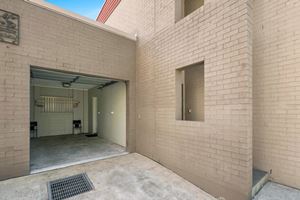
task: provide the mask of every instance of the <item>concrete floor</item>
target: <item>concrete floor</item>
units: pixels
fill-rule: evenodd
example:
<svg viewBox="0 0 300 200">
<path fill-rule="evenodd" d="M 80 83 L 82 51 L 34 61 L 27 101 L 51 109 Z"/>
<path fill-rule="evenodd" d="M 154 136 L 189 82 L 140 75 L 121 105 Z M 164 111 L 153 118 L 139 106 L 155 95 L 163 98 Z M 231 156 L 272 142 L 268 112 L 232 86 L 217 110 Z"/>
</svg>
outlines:
<svg viewBox="0 0 300 200">
<path fill-rule="evenodd" d="M 95 190 L 72 198 L 70 199 L 90 200 L 94 199 L 109 200 L 216 200 L 216 199 L 187 181 L 155 162 L 138 154 L 135 153 L 104 160 L 97 161 L 46 172 L 42 173 L 0 182 L 0 199 L 3 200 L 33 200 L 45 200 L 48 198 L 47 191 L 47 182 L 53 180 L 81 173 L 86 172 L 95 187 Z"/>
<path fill-rule="evenodd" d="M 252 199 L 255 200 L 300 200 L 300 190 L 295 189 L 281 185 L 276 183 L 270 182 L 268 182 L 260 191 L 257 195 L 257 196 Z"/>
<path fill-rule="evenodd" d="M 116 155 L 120 155 L 126 153 L 125 148 L 121 146 L 107 141 L 99 137 L 87 137 L 83 135 L 62 135 L 64 136 L 59 136 L 43 137 L 35 139 L 31 139 L 30 150 L 30 158 L 31 172 L 34 173 L 48 170 L 63 167 L 69 164 L 77 164 L 83 161 L 90 161 L 99 159 L 103 158 L 107 158 Z"/>
</svg>

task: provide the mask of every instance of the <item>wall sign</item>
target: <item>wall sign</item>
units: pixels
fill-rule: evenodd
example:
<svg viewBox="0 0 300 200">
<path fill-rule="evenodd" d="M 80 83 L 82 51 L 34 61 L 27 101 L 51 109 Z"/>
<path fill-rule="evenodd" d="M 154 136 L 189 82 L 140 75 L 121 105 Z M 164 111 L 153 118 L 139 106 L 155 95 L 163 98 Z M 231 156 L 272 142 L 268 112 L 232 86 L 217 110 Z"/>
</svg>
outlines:
<svg viewBox="0 0 300 200">
<path fill-rule="evenodd" d="M 19 15 L 6 11 L 0 9 L 0 42 L 10 43 L 11 44 L 18 45 L 19 43 L 19 19 L 20 19 Z"/>
</svg>

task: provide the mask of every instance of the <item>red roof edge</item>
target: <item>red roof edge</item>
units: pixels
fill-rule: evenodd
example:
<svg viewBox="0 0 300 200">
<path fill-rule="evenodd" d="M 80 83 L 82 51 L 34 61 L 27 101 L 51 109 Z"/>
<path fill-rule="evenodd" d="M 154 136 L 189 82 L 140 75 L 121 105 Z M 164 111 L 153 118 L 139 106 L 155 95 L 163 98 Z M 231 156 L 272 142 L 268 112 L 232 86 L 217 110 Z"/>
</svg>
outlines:
<svg viewBox="0 0 300 200">
<path fill-rule="evenodd" d="M 121 1 L 122 0 L 106 0 L 97 18 L 97 21 L 103 23 L 105 23 L 114 11 Z"/>
</svg>

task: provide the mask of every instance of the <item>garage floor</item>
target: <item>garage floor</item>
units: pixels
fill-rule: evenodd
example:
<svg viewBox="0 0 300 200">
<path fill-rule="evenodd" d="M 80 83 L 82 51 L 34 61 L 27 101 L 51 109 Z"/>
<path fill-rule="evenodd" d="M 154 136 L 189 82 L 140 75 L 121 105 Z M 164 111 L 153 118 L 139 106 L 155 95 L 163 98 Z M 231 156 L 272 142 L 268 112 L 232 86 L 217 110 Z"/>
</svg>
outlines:
<svg viewBox="0 0 300 200">
<path fill-rule="evenodd" d="M 216 200 L 216 199 L 172 172 L 155 162 L 138 154 L 135 153 L 108 159 L 92 162 L 37 174 L 0 182 L 0 199 L 9 200 L 13 199 L 16 200 L 33 200 L 31 199 L 45 200 L 48 198 L 47 189 L 47 182 L 53 180 L 85 172 L 91 180 L 95 188 L 93 191 L 71 198 L 72 199 L 89 200 L 93 199 L 110 200 Z"/>
<path fill-rule="evenodd" d="M 57 136 L 43 137 L 35 139 L 31 139 L 30 152 L 30 157 L 31 173 L 35 173 L 52 169 L 60 168 L 72 164 L 78 164 L 84 161 L 91 161 L 118 155 L 126 154 L 125 148 L 119 145 L 110 142 L 103 139 L 99 137 L 87 137 L 83 135 L 65 135 L 61 136 Z"/>
</svg>

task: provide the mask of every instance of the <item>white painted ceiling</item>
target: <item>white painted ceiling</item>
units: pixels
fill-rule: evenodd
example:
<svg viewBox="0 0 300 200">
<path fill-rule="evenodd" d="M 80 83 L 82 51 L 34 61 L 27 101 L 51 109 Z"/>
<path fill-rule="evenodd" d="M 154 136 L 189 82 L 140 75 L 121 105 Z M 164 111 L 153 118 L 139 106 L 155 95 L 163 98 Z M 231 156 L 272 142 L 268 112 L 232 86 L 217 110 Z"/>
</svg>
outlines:
<svg viewBox="0 0 300 200">
<path fill-rule="evenodd" d="M 55 71 L 45 70 L 44 69 L 32 68 L 31 71 L 31 85 L 34 86 L 46 87 L 63 88 L 63 83 L 71 83 L 71 87 L 67 88 L 70 89 L 85 89 L 87 90 L 96 87 L 102 87 L 110 83 L 115 81 L 111 79 L 110 79 L 95 77 L 91 77 L 77 74 L 73 74 Z"/>
</svg>

